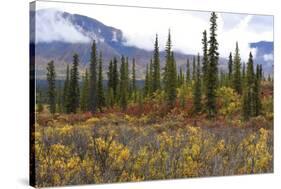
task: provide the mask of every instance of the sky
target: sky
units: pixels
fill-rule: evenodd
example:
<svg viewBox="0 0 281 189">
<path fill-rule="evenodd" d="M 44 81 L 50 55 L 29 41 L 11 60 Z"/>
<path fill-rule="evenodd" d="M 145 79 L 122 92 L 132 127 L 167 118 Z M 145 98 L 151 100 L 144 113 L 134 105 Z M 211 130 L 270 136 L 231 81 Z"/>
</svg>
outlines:
<svg viewBox="0 0 281 189">
<path fill-rule="evenodd" d="M 156 33 L 158 34 L 160 51 L 164 49 L 169 29 L 171 30 L 173 50 L 188 54 L 196 54 L 202 51 L 202 33 L 205 29 L 209 32 L 209 25 L 210 12 L 196 11 L 170 10 L 142 8 L 135 8 L 111 6 L 76 4 L 70 4 L 50 2 L 42 2 L 38 1 L 36 5 L 36 10 L 45 9 L 50 9 L 63 11 L 71 13 L 84 15 L 95 19 L 106 25 L 122 30 L 123 34 L 126 39 L 125 45 L 130 45 L 149 50 L 153 50 L 153 45 Z M 236 40 L 239 44 L 241 59 L 247 61 L 250 50 L 255 57 L 258 49 L 251 49 L 248 43 L 262 41 L 273 41 L 273 16 L 224 13 L 217 13 L 218 17 L 217 23 L 218 25 L 217 35 L 218 33 L 219 51 L 221 57 L 228 57 L 229 53 L 234 51 Z M 87 37 L 78 29 L 65 20 L 57 20 L 51 13 L 43 17 L 36 23 L 37 41 L 42 41 L 49 42 L 55 40 L 61 39 L 68 42 L 88 42 Z M 46 28 L 48 26 L 53 28 Z"/>
</svg>

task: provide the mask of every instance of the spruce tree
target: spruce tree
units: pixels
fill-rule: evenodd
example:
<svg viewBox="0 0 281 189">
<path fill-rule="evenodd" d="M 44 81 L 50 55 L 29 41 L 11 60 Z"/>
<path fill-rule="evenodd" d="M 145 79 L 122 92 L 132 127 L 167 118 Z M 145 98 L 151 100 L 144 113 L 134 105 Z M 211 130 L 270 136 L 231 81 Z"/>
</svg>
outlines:
<svg viewBox="0 0 281 189">
<path fill-rule="evenodd" d="M 109 88 L 107 95 L 107 103 L 106 103 L 109 107 L 113 107 L 115 102 L 114 96 L 113 93 L 113 89 L 111 88 Z"/>
<path fill-rule="evenodd" d="M 208 47 L 207 34 L 206 30 L 204 30 L 203 35 L 202 43 L 203 47 L 203 52 L 202 63 L 202 67 L 203 81 L 204 91 L 206 91 L 207 87 L 208 71 Z"/>
<path fill-rule="evenodd" d="M 137 90 L 136 85 L 136 80 L 135 65 L 135 60 L 133 57 L 132 68 L 132 88 L 131 86 L 132 90 L 133 101 L 136 102 L 137 98 L 136 100 L 136 88 Z"/>
<path fill-rule="evenodd" d="M 54 61 L 50 61 L 47 65 L 47 74 L 48 90 L 47 95 L 48 93 L 48 108 L 50 112 L 50 113 L 54 114 L 56 111 L 56 88 L 55 84 L 56 80 L 56 74 L 55 70 Z"/>
<path fill-rule="evenodd" d="M 193 56 L 193 60 L 192 73 L 192 80 L 195 81 L 196 79 L 196 69 L 197 71 L 196 66 L 196 58 L 197 57 Z"/>
<path fill-rule="evenodd" d="M 125 69 L 126 83 L 126 87 L 128 91 L 128 98 L 130 95 L 130 84 L 129 69 L 129 64 L 128 57 L 126 57 L 125 65 Z"/>
<path fill-rule="evenodd" d="M 135 92 L 136 90 L 136 80 L 135 65 L 135 58 L 133 58 L 132 67 L 132 91 Z"/>
<path fill-rule="evenodd" d="M 59 81 L 56 94 L 57 108 L 57 112 L 62 113 L 63 111 L 63 105 L 62 101 L 63 97 L 61 88 L 61 84 Z"/>
<path fill-rule="evenodd" d="M 73 56 L 73 62 L 70 74 L 69 91 L 69 112 L 72 113 L 76 113 L 78 108 L 79 108 L 80 93 L 79 90 L 79 73 L 78 69 L 79 63 L 79 59 L 78 54 L 75 53 Z"/>
<path fill-rule="evenodd" d="M 234 66 L 233 81 L 232 79 L 233 85 L 233 87 L 238 94 L 241 94 L 242 92 L 241 74 L 241 60 L 239 51 L 238 42 L 236 42 L 236 45 L 234 59 L 234 63 L 233 61 Z"/>
<path fill-rule="evenodd" d="M 107 99 L 106 97 L 107 102 L 106 104 L 111 107 L 114 105 L 114 101 L 113 88 L 113 62 L 111 59 L 108 67 L 107 78 L 108 78 L 107 89 Z"/>
<path fill-rule="evenodd" d="M 245 62 L 243 62 L 242 67 L 242 89 L 244 87 L 246 80 L 246 69 Z"/>
<path fill-rule="evenodd" d="M 155 44 L 154 45 L 153 60 L 153 64 L 152 81 L 152 92 L 154 92 L 159 89 L 160 89 L 161 85 L 160 80 L 160 61 L 159 52 L 158 39 L 158 35 L 156 34 Z"/>
<path fill-rule="evenodd" d="M 91 49 L 90 64 L 90 73 L 89 86 L 90 84 L 89 91 L 89 107 L 91 112 L 94 113 L 96 112 L 97 108 L 97 52 L 96 43 L 94 39 Z"/>
<path fill-rule="evenodd" d="M 262 64 L 260 64 L 260 65 L 259 69 L 260 67 L 259 71 L 259 75 L 261 80 L 263 79 L 264 75 L 263 76 L 263 71 Z"/>
<path fill-rule="evenodd" d="M 97 106 L 101 113 L 102 111 L 102 109 L 105 105 L 105 99 L 103 85 L 103 81 L 102 64 L 103 60 L 102 59 L 102 54 L 100 51 L 99 58 L 98 73 L 97 90 Z"/>
<path fill-rule="evenodd" d="M 169 73 L 168 75 L 168 70 L 170 66 L 171 62 L 171 40 L 170 31 L 169 29 L 168 37 L 165 50 L 165 55 L 166 63 L 165 63 L 163 76 L 164 88 L 164 89 L 167 94 L 168 88 L 169 87 L 168 84 L 169 84 L 168 79 Z"/>
<path fill-rule="evenodd" d="M 174 54 L 171 49 L 172 45 L 171 43 L 171 39 L 170 30 L 169 30 L 167 43 L 166 44 L 166 50 L 165 48 L 166 56 L 166 63 L 164 69 L 164 79 L 163 77 L 164 83 L 164 88 L 166 95 L 166 100 L 169 107 L 170 108 L 172 108 L 174 105 L 176 98 L 177 93 L 176 89 L 177 85 L 177 68 L 176 63 L 174 58 Z"/>
<path fill-rule="evenodd" d="M 128 96 L 127 91 L 127 84 L 126 67 L 126 62 L 124 56 L 122 56 L 121 59 L 120 76 L 120 105 L 123 111 L 125 111 L 127 107 L 127 100 Z"/>
<path fill-rule="evenodd" d="M 200 57 L 198 53 L 196 71 L 196 76 L 194 85 L 193 94 L 193 101 L 194 111 L 195 113 L 199 113 L 200 112 L 202 107 L 201 102 L 201 95 L 202 97 L 201 86 L 202 86 L 201 83 L 202 79 L 201 81 L 201 72 Z"/>
<path fill-rule="evenodd" d="M 118 98 L 119 79 L 119 75 L 117 61 L 116 57 L 114 57 L 113 62 L 113 71 L 112 75 L 113 83 L 112 82 L 113 90 L 113 95 L 116 102 Z"/>
<path fill-rule="evenodd" d="M 251 115 L 251 104 L 249 100 L 250 96 L 250 93 L 248 89 L 247 90 L 247 86 L 245 86 L 245 88 L 243 92 L 243 105 L 242 103 L 243 116 L 244 120 L 248 120 Z"/>
<path fill-rule="evenodd" d="M 218 50 L 217 33 L 216 35 L 217 26 L 216 19 L 217 21 L 217 16 L 215 12 L 211 12 L 210 24 L 211 22 L 210 31 L 210 38 L 208 42 L 209 46 L 208 55 L 208 69 L 207 90 L 207 100 L 206 104 L 207 112 L 209 117 L 213 117 L 217 114 L 216 107 L 216 92 L 218 85 L 218 63 L 219 55 Z"/>
<path fill-rule="evenodd" d="M 188 86 L 190 83 L 190 66 L 189 59 L 187 59 L 186 70 L 186 82 Z"/>
<path fill-rule="evenodd" d="M 83 76 L 82 83 L 82 87 L 80 103 L 80 107 L 81 111 L 85 112 L 89 110 L 89 78 L 88 71 L 86 68 L 85 75 Z"/>
<path fill-rule="evenodd" d="M 253 59 L 252 55 L 250 52 L 247 65 L 246 78 L 246 82 L 245 87 L 243 93 L 243 115 L 245 120 L 249 119 L 249 117 L 253 116 L 255 110 L 254 95 L 255 73 L 254 75 L 254 72 Z"/>
<path fill-rule="evenodd" d="M 228 80 L 231 85 L 232 83 L 232 76 L 233 72 L 232 74 L 233 70 L 233 64 L 232 55 L 231 51 L 229 55 L 228 66 Z"/>
<path fill-rule="evenodd" d="M 150 83 L 149 85 L 150 79 L 149 70 L 149 66 L 147 63 L 146 68 L 145 78 L 144 89 L 144 96 L 148 96 L 149 94 L 150 85 L 149 87 Z"/>
<path fill-rule="evenodd" d="M 253 88 L 255 76 L 254 74 L 254 70 L 253 57 L 250 51 L 248 62 L 247 65 L 247 74 L 246 72 L 247 76 L 246 74 L 247 82 L 247 86 L 251 89 Z"/>
<path fill-rule="evenodd" d="M 153 91 L 153 60 L 151 59 L 149 67 L 149 95 L 152 95 Z"/>
<path fill-rule="evenodd" d="M 63 97 L 63 102 L 64 112 L 69 113 L 70 113 L 70 112 L 69 108 L 70 110 L 69 94 L 69 80 L 70 76 L 69 65 L 67 64 L 66 74 L 66 78 L 64 82 Z"/>
<path fill-rule="evenodd" d="M 254 108 L 253 113 L 254 116 L 257 116 L 261 114 L 262 105 L 261 102 L 261 91 L 260 87 L 261 79 L 260 67 L 258 64 L 256 67 L 256 73 L 254 79 L 253 97 Z"/>
<path fill-rule="evenodd" d="M 258 64 L 256 69 L 259 81 L 260 80 L 264 79 L 263 78 L 262 64 Z"/>
<path fill-rule="evenodd" d="M 180 69 L 178 76 L 178 87 L 179 87 L 184 84 L 184 76 L 181 66 Z"/>
<path fill-rule="evenodd" d="M 174 53 L 172 50 L 171 55 L 171 61 L 172 65 L 171 63 L 170 78 L 169 77 L 170 84 L 169 95 L 168 99 L 169 105 L 173 106 L 175 102 L 177 95 L 177 89 L 176 91 L 177 85 L 177 67 L 176 62 L 174 57 Z"/>
<path fill-rule="evenodd" d="M 111 59 L 110 61 L 107 74 L 108 78 L 108 83 L 107 84 L 108 88 L 108 92 L 112 87 L 113 89 L 113 63 Z"/>
</svg>

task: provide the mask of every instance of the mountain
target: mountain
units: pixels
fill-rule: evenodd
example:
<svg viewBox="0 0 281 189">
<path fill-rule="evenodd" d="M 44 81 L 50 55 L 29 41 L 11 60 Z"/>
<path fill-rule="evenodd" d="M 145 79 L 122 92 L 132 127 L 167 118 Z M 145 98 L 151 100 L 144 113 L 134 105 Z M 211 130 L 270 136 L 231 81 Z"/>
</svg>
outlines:
<svg viewBox="0 0 281 189">
<path fill-rule="evenodd" d="M 115 56 L 120 57 L 123 55 L 136 59 L 136 71 L 137 69 L 136 77 L 143 80 L 145 71 L 146 64 L 150 62 L 153 52 L 133 46 L 125 46 L 126 40 L 121 30 L 104 24 L 98 20 L 81 15 L 58 11 L 53 9 L 44 9 L 42 10 L 38 10 L 35 14 L 31 14 L 32 18 L 30 19 L 36 19 L 36 41 L 35 45 L 36 53 L 36 77 L 40 79 L 45 79 L 46 65 L 50 60 L 54 60 L 58 78 L 63 80 L 65 73 L 66 64 L 73 62 L 72 61 L 72 57 L 74 52 L 79 54 L 82 71 L 89 64 L 90 58 L 91 43 L 94 39 L 97 44 L 98 51 L 103 52 L 104 66 L 107 69 L 110 59 Z M 175 52 L 175 56 L 178 66 L 185 68 L 187 58 L 192 59 L 194 55 L 191 55 Z M 64 39 L 63 35 L 70 35 L 70 33 L 78 38 L 82 38 L 81 41 L 68 41 Z M 163 67 L 165 58 L 165 53 L 160 51 L 161 66 Z M 81 35 L 79 36 L 78 34 L 72 31 L 76 31 Z M 49 41 L 50 37 L 55 39 Z M 153 46 L 154 41 L 152 41 Z"/>
<path fill-rule="evenodd" d="M 267 41 L 259 41 L 261 42 L 251 43 L 250 46 L 252 48 L 256 48 L 257 52 L 256 51 L 255 62 L 263 65 L 263 69 L 266 75 L 267 74 L 271 74 L 273 73 L 274 57 L 274 46 L 273 42 Z"/>
<path fill-rule="evenodd" d="M 120 57 L 123 55 L 136 59 L 137 78 L 143 80 L 144 76 L 146 64 L 149 63 L 153 52 L 133 46 L 127 46 L 125 37 L 123 34 L 122 30 L 106 25 L 98 20 L 81 15 L 64 12 L 52 9 L 44 9 L 42 10 L 38 10 L 35 14 L 31 14 L 31 20 L 35 20 L 36 26 L 36 40 L 35 42 L 36 56 L 35 60 L 36 64 L 36 77 L 44 80 L 46 72 L 46 65 L 50 60 L 54 60 L 56 68 L 58 79 L 64 79 L 66 65 L 72 62 L 73 53 L 78 53 L 80 60 L 80 69 L 83 71 L 88 66 L 90 59 L 91 44 L 94 39 L 96 41 L 98 50 L 103 53 L 104 65 L 104 73 L 105 75 L 110 59 L 115 56 Z M 182 67 L 185 68 L 186 60 L 193 58 L 194 55 L 175 52 L 175 56 L 178 67 Z M 227 59 L 223 58 L 220 58 L 220 64 L 223 69 L 226 68 Z M 165 58 L 165 52 L 160 52 L 161 67 L 163 67 Z M 257 43 L 252 43 L 253 47 L 259 49 L 263 47 L 263 44 Z M 261 59 L 263 54 L 259 55 Z"/>
</svg>

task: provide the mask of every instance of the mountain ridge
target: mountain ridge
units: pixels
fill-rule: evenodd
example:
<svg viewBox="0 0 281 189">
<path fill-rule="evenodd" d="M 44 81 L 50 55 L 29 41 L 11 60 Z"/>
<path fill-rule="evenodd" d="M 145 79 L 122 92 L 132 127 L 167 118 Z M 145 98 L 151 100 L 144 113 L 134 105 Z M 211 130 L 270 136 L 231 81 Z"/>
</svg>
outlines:
<svg viewBox="0 0 281 189">
<path fill-rule="evenodd" d="M 102 51 L 103 55 L 105 68 L 107 68 L 109 62 L 114 56 L 119 57 L 122 55 L 137 59 L 136 60 L 136 69 L 138 70 L 137 77 L 142 78 L 144 74 L 146 64 L 149 63 L 153 52 L 133 46 L 125 46 L 126 39 L 123 34 L 122 30 L 107 25 L 93 18 L 77 14 L 72 14 L 65 12 L 64 12 L 45 9 L 36 11 L 36 18 L 40 21 L 45 21 L 44 16 L 51 14 L 58 22 L 67 23 L 87 38 L 88 36 L 89 42 L 76 42 L 74 43 L 61 40 L 45 42 L 36 41 L 35 45 L 36 51 L 36 60 L 37 78 L 43 78 L 45 73 L 45 68 L 48 61 L 54 60 L 58 71 L 58 76 L 62 78 L 64 77 L 66 64 L 72 62 L 72 56 L 74 52 L 79 54 L 82 70 L 89 65 L 90 53 L 92 40 L 96 40 L 98 51 Z M 179 52 L 175 52 L 176 61 L 179 67 L 185 68 L 185 66 L 187 59 L 192 59 L 194 55 L 190 54 L 184 54 Z M 273 67 L 269 64 L 265 64 L 263 53 L 258 50 L 258 61 L 255 62 L 265 65 L 265 71 L 271 73 Z M 263 40 L 261 44 L 260 42 L 251 43 L 250 46 L 254 48 L 260 49 L 260 46 L 263 46 L 265 42 Z M 220 65 L 222 69 L 226 68 L 227 59 L 220 56 Z M 164 52 L 160 52 L 161 65 L 163 68 L 164 62 Z M 273 42 L 269 42 L 265 45 L 273 45 Z M 152 41 L 153 46 L 154 41 Z"/>
</svg>

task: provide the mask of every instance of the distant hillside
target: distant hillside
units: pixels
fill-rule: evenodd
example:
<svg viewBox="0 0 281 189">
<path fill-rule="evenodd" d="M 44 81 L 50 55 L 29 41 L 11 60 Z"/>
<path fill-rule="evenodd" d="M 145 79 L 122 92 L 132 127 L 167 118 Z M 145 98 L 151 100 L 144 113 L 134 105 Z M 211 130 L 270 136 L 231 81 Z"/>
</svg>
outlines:
<svg viewBox="0 0 281 189">
<path fill-rule="evenodd" d="M 45 79 L 46 65 L 49 60 L 54 60 L 56 65 L 58 78 L 63 80 L 65 72 L 66 64 L 71 63 L 73 54 L 75 52 L 79 54 L 80 61 L 81 65 L 79 69 L 83 70 L 89 63 L 90 58 L 91 42 L 96 39 L 98 50 L 103 52 L 104 66 L 106 69 L 111 58 L 115 56 L 119 57 L 122 55 L 128 56 L 130 58 L 134 57 L 136 61 L 137 79 L 143 79 L 145 66 L 149 62 L 152 56 L 152 51 L 148 51 L 137 47 L 124 45 L 127 39 L 123 35 L 122 30 L 109 26 L 108 26 L 97 20 L 83 15 L 72 14 L 51 9 L 44 9 L 36 12 L 36 22 L 45 22 L 42 24 L 37 24 L 36 28 L 36 32 L 48 29 L 53 32 L 56 28 L 61 27 L 61 23 L 67 24 L 83 35 L 89 41 L 77 42 L 68 42 L 64 41 L 63 36 L 58 36 L 58 40 L 48 41 L 39 41 L 35 44 L 36 52 L 36 77 L 40 79 Z M 192 59 L 193 55 L 175 52 L 176 61 L 178 66 L 185 68 L 185 66 L 187 59 Z M 264 51 L 259 51 L 258 49 L 259 57 L 258 61 L 263 64 L 266 64 L 266 72 L 272 72 L 272 66 L 262 59 Z M 164 52 L 160 52 L 161 65 L 163 68 L 165 57 Z M 252 43 L 253 47 L 259 48 L 266 47 L 262 43 Z M 221 67 L 225 68 L 226 59 L 220 58 Z"/>
<path fill-rule="evenodd" d="M 259 41 L 261 42 L 251 43 L 250 46 L 252 48 L 256 48 L 257 50 L 256 56 L 255 58 L 255 62 L 263 65 L 263 68 L 266 74 L 271 74 L 273 73 L 274 57 L 274 46 L 273 42 L 265 41 Z"/>
</svg>

